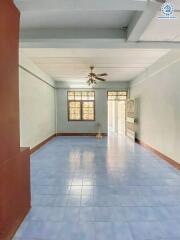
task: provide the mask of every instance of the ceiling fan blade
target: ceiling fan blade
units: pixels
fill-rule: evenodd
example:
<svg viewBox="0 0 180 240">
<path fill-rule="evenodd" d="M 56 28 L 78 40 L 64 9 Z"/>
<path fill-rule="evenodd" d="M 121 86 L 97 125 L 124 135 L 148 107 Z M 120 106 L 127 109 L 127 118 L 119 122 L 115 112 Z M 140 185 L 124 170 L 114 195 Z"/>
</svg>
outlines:
<svg viewBox="0 0 180 240">
<path fill-rule="evenodd" d="M 89 84 L 89 87 L 92 83 L 90 79 L 87 81 L 88 86 Z"/>
<path fill-rule="evenodd" d="M 109 74 L 105 73 L 101 73 L 103 74 L 97 74 L 97 76 L 107 76 Z"/>
<path fill-rule="evenodd" d="M 105 79 L 97 77 L 94 78 L 101 81 L 107 81 Z"/>
</svg>

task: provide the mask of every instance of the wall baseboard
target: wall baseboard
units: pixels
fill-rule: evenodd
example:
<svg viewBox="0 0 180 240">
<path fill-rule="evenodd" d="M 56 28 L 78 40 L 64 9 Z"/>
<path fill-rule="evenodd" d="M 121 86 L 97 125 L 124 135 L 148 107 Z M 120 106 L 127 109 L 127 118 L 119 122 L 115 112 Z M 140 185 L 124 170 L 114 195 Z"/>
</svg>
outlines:
<svg viewBox="0 0 180 240">
<path fill-rule="evenodd" d="M 30 150 L 30 152 L 31 154 L 38 150 L 40 148 L 52 139 L 57 136 L 95 136 L 98 134 L 96 133 L 56 133 L 58 134 L 54 134 L 45 140 L 34 147 Z M 107 133 L 102 133 L 102 136 L 107 136 Z"/>
<path fill-rule="evenodd" d="M 149 145 L 140 140 L 136 138 L 136 142 L 141 145 L 147 149 L 151 151 L 157 155 L 162 159 L 169 163 L 170 164 L 177 169 L 180 170 L 180 163 L 179 163 L 172 159 L 160 152 Z"/>
<path fill-rule="evenodd" d="M 58 133 L 57 136 L 95 136 L 98 134 L 96 133 Z M 102 136 L 107 136 L 107 133 L 102 133 L 101 132 Z"/>
<path fill-rule="evenodd" d="M 57 134 L 53 134 L 53 135 L 49 137 L 42 142 L 37 145 L 30 150 L 30 152 L 31 154 L 38 150 L 40 148 L 45 144 L 55 137 L 56 135 Z"/>
</svg>

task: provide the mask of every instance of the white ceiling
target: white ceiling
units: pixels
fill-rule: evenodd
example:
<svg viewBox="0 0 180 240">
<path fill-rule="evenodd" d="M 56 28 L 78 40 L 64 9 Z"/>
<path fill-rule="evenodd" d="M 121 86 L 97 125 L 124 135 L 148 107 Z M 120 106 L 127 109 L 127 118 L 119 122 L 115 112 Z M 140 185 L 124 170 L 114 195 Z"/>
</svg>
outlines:
<svg viewBox="0 0 180 240">
<path fill-rule="evenodd" d="M 161 12 L 158 12 L 156 16 L 153 19 L 145 31 L 142 35 L 140 39 L 140 40 L 145 41 L 180 41 L 180 12 L 175 12 L 175 19 L 159 19 L 160 15 L 161 17 Z"/>
<path fill-rule="evenodd" d="M 99 73 L 106 72 L 108 73 L 107 81 L 128 81 L 135 77 L 160 58 L 168 52 L 168 50 L 156 49 L 155 50 L 149 49 L 47 49 L 49 48 L 43 49 L 44 48 L 39 49 L 23 49 L 24 54 L 28 56 L 38 67 L 48 74 L 53 78 L 58 81 L 74 81 L 83 82 L 87 80 L 86 76 L 87 76 L 89 72 L 89 68 L 91 65 L 95 66 L 95 72 Z"/>
</svg>

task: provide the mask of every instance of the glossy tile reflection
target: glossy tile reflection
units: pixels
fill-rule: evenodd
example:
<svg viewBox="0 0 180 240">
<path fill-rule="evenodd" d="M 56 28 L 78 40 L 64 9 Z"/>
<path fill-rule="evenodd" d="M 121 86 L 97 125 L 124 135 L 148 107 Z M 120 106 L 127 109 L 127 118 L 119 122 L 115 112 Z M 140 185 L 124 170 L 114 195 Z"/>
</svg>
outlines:
<svg viewBox="0 0 180 240">
<path fill-rule="evenodd" d="M 180 240 L 180 173 L 178 171 L 156 156 L 138 145 L 125 138 L 112 136 L 101 140 L 97 140 L 92 137 L 58 137 L 54 139 L 32 155 L 31 160 L 32 209 L 17 232 L 14 240 L 103 240 L 109 239 L 118 240 Z"/>
</svg>

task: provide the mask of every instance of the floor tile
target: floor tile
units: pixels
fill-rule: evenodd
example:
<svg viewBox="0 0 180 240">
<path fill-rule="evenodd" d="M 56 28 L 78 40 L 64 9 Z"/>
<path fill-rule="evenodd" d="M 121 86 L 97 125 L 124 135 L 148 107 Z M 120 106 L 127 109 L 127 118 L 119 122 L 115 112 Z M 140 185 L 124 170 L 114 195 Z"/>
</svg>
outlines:
<svg viewBox="0 0 180 240">
<path fill-rule="evenodd" d="M 80 207 L 66 207 L 63 219 L 64 222 L 70 222 L 75 223 L 79 221 L 80 211 Z"/>
<path fill-rule="evenodd" d="M 153 221 L 158 220 L 158 215 L 157 217 L 158 211 L 158 210 L 156 207 L 155 209 L 152 207 L 123 207 L 122 210 L 124 214 L 126 220 L 129 221 Z"/>
<path fill-rule="evenodd" d="M 67 223 L 63 223 L 62 229 L 59 235 L 59 239 L 64 240 L 95 240 L 95 233 L 94 228 L 92 223 L 80 223 L 74 224 L 76 223 L 71 224 Z"/>
<path fill-rule="evenodd" d="M 56 195 L 55 200 L 54 198 L 53 206 L 57 207 L 66 206 L 67 206 L 69 198 L 69 195 L 64 195 L 66 194 L 62 195 L 63 194 L 59 195 Z"/>
<path fill-rule="evenodd" d="M 80 217 L 79 221 L 82 222 L 94 222 L 95 220 L 94 208 L 92 207 L 81 207 L 80 210 Z"/>
<path fill-rule="evenodd" d="M 95 223 L 95 232 L 96 240 L 104 240 L 108 239 L 119 240 L 133 240 L 132 233 L 131 235 L 130 229 L 127 223 L 113 223 L 109 222 L 107 223 L 101 222 L 97 222 L 99 223 Z"/>
<path fill-rule="evenodd" d="M 32 221 L 62 221 L 63 218 L 65 213 L 65 208 L 63 207 L 33 207 L 30 211 L 29 215 L 29 219 Z"/>
<path fill-rule="evenodd" d="M 168 237 L 166 231 L 162 222 L 156 221 L 147 221 L 149 222 L 144 221 L 140 221 L 138 222 L 131 222 L 129 223 L 132 234 L 135 240 L 157 239 L 160 239 L 164 237 Z"/>
<path fill-rule="evenodd" d="M 111 217 L 111 208 L 107 207 L 95 207 L 93 208 L 95 220 L 97 222 L 110 222 L 112 220 Z"/>
<path fill-rule="evenodd" d="M 61 230 L 62 225 L 58 222 L 40 221 L 30 221 L 27 226 L 21 234 L 20 237 L 20 239 L 24 239 L 29 240 L 33 239 L 50 240 L 57 240 L 57 238 Z"/>
<path fill-rule="evenodd" d="M 95 225 L 95 240 L 107 240 L 112 239 L 114 240 L 114 235 L 113 231 L 112 224 L 111 222 L 96 222 Z"/>
</svg>

